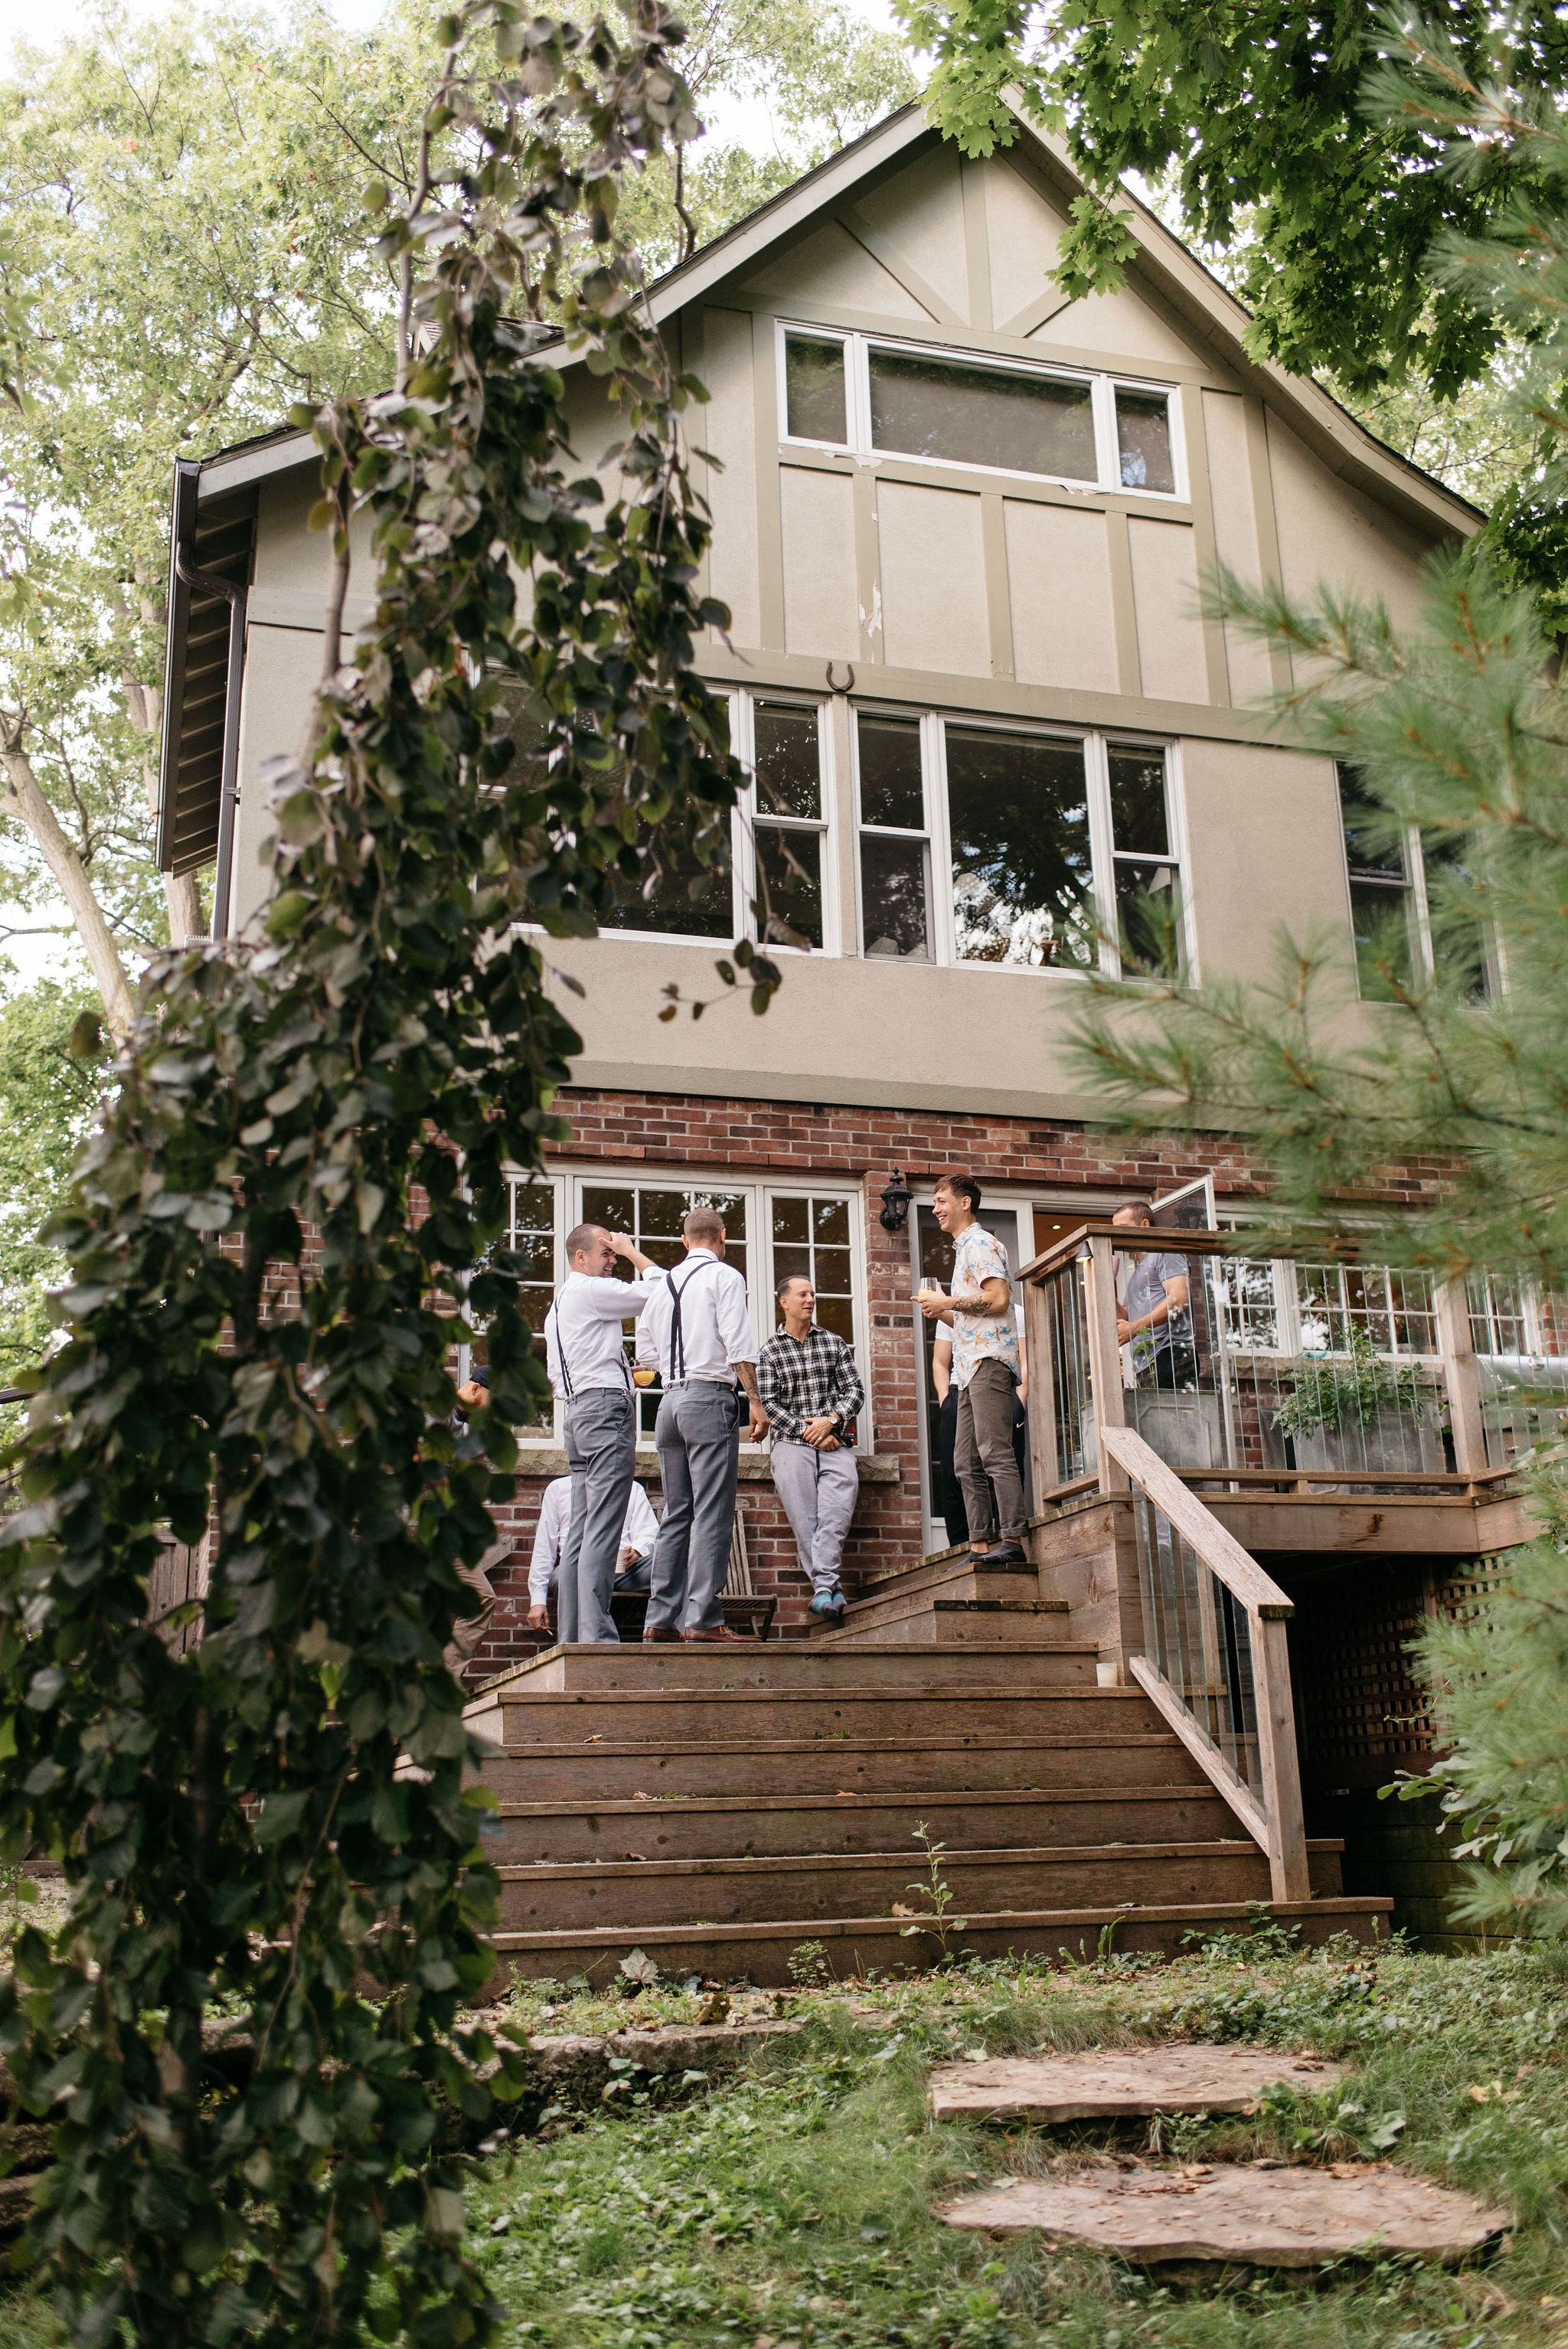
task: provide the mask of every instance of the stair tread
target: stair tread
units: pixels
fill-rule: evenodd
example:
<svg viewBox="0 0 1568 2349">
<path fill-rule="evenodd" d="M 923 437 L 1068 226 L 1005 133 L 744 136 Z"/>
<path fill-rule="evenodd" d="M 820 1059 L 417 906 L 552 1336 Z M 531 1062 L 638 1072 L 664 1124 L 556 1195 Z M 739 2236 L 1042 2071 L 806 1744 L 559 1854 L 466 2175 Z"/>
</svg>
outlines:
<svg viewBox="0 0 1568 2349">
<path fill-rule="evenodd" d="M 914 1754 L 930 1752 L 950 1752 L 956 1755 L 996 1752 L 1104 1751 L 1104 1737 L 1062 1733 L 1031 1736 L 966 1734 L 962 1737 L 880 1739 L 843 1737 L 775 1740 L 686 1738 L 658 1742 L 628 1740 L 542 1741 L 503 1747 L 495 1758 L 532 1763 L 593 1755 L 612 1758 L 645 1758 L 654 1753 L 672 1754 L 818 1755 L 829 1752 L 849 1757 L 860 1753 Z M 1173 1750 L 1182 1744 L 1173 1732 L 1128 1731 L 1117 1734 L 1118 1748 Z"/>
<path fill-rule="evenodd" d="M 843 1918 L 724 1921 L 717 1924 L 604 1926 L 557 1929 L 505 1929 L 485 1936 L 488 1945 L 499 1951 L 597 1946 L 608 1950 L 646 1940 L 699 1945 L 720 1932 L 727 1940 L 820 1939 L 825 1934 L 886 1931 L 892 1920 L 885 1917 L 857 1916 Z M 1191 1920 L 1216 1924 L 1255 1918 L 1256 1902 L 1208 1903 L 1196 1901 L 1077 1908 L 965 1911 L 967 1935 L 991 1929 L 1099 1927 L 1135 1915 L 1144 1922 Z M 1392 1912 L 1393 1899 L 1384 1896 L 1335 1895 L 1313 1901 L 1267 1903 L 1270 1918 L 1284 1920 L 1340 1915 L 1385 1916 Z"/>
<path fill-rule="evenodd" d="M 645 1818 L 708 1811 L 746 1816 L 813 1808 L 830 1814 L 858 1807 L 882 1810 L 921 1805 L 1010 1806 L 1099 1803 L 1121 1806 L 1140 1802 L 1189 1802 L 1196 1798 L 1223 1801 L 1217 1789 L 1204 1780 L 1174 1785 L 984 1789 L 918 1787 L 913 1790 L 784 1794 L 774 1795 L 689 1795 L 607 1797 L 599 1801 L 569 1799 L 500 1803 L 494 1816 L 515 1818 L 531 1817 L 626 1816 Z"/>
<path fill-rule="evenodd" d="M 918 1865 L 923 1854 L 901 1849 L 889 1852 L 799 1854 L 631 1860 L 593 1858 L 578 1861 L 500 1864 L 494 1872 L 502 1882 L 557 1882 L 573 1876 L 646 1878 L 651 1874 L 705 1876 L 801 1870 L 844 1870 Z M 1134 1866 L 1152 1859 L 1233 1857 L 1239 1850 L 1263 1857 L 1258 1846 L 1245 1835 L 1231 1838 L 1088 1845 L 981 1847 L 945 1851 L 944 1867 L 1082 1865 L 1124 1859 Z M 1343 1853 L 1343 1839 L 1309 1837 L 1305 1845 L 1309 1852 Z"/>
</svg>

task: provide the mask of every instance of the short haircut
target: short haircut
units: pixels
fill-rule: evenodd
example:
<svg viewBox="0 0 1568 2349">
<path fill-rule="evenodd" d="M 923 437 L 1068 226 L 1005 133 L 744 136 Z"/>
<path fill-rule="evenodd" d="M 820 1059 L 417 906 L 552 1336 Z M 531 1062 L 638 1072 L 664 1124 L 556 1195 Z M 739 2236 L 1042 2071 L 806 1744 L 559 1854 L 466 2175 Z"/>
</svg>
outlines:
<svg viewBox="0 0 1568 2349">
<path fill-rule="evenodd" d="M 1141 1198 L 1126 1200 L 1114 1212 L 1115 1216 L 1124 1215 L 1137 1217 L 1143 1224 L 1152 1226 L 1152 1216 L 1148 1201 Z"/>
<path fill-rule="evenodd" d="M 981 1198 L 980 1187 L 975 1178 L 965 1169 L 945 1169 L 936 1177 L 935 1189 L 946 1188 L 954 1196 L 964 1198 L 970 1215 L 977 1212 Z"/>
<path fill-rule="evenodd" d="M 683 1234 L 686 1239 L 700 1244 L 707 1244 L 725 1236 L 725 1226 L 722 1216 L 711 1206 L 696 1206 L 688 1210 L 683 1220 Z"/>
<path fill-rule="evenodd" d="M 572 1229 L 567 1236 L 565 1243 L 565 1257 L 569 1266 L 576 1254 L 586 1251 L 599 1234 L 605 1231 L 605 1227 L 594 1222 L 583 1222 Z"/>
<path fill-rule="evenodd" d="M 812 1286 L 810 1276 L 805 1274 L 789 1274 L 781 1277 L 776 1283 L 776 1298 L 781 1302 L 788 1292 L 798 1281 L 809 1287 Z"/>
<path fill-rule="evenodd" d="M 468 1383 L 478 1383 L 488 1391 L 490 1385 L 490 1372 L 489 1365 L 482 1365 L 470 1366 Z"/>
</svg>

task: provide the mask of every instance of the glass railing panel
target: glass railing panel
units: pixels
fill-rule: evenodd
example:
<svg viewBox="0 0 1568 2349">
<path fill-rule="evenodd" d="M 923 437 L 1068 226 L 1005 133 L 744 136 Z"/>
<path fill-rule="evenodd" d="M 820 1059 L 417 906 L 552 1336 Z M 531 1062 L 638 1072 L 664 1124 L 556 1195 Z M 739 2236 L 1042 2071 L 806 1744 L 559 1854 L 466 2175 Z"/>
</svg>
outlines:
<svg viewBox="0 0 1568 2349">
<path fill-rule="evenodd" d="M 1245 1610 L 1152 1499 L 1136 1487 L 1132 1495 L 1143 1624 L 1143 1658 L 1179 1704 L 1198 1737 L 1261 1805 L 1263 1793 L 1250 1625 Z"/>
</svg>

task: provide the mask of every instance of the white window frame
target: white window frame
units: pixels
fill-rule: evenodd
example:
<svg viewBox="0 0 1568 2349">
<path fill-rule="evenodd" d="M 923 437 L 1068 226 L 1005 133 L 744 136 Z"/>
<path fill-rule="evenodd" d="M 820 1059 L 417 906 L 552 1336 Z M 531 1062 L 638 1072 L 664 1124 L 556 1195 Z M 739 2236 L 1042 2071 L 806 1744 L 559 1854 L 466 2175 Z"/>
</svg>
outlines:
<svg viewBox="0 0 1568 2349">
<path fill-rule="evenodd" d="M 748 1305 L 759 1345 L 774 1333 L 775 1312 L 771 1205 L 774 1197 L 841 1200 L 849 1206 L 853 1350 L 866 1396 L 859 1428 L 859 1450 L 871 1452 L 873 1404 L 862 1188 L 838 1176 L 816 1179 L 808 1174 L 778 1183 L 730 1167 L 633 1167 L 618 1161 L 578 1161 L 555 1168 L 543 1179 L 554 1186 L 556 1288 L 565 1278 L 564 1236 L 582 1220 L 583 1186 L 668 1190 L 712 1190 L 746 1195 L 748 1221 Z M 520 1456 L 560 1448 L 564 1437 L 564 1414 L 557 1398 L 550 1429 L 518 1430 Z M 765 1449 L 742 1434 L 742 1451 L 759 1457 Z M 520 1186 L 529 1179 L 521 1169 L 511 1169 L 508 1180 Z M 459 1354 L 460 1376 L 468 1375 L 468 1349 Z M 638 1444 L 645 1452 L 646 1441 L 639 1429 Z"/>
<path fill-rule="evenodd" d="M 1078 968 L 995 964 L 961 958 L 956 951 L 945 730 L 949 721 L 971 730 L 1078 744 L 1082 748 L 1088 810 L 1095 911 L 1102 934 L 1099 953 L 1099 972 L 1113 978 L 1120 975 L 1120 957 L 1113 943 L 1117 929 L 1112 823 L 1109 788 L 1109 752 L 1117 748 L 1160 752 L 1164 763 L 1169 862 L 1176 866 L 1181 895 L 1182 968 L 1193 979 L 1199 975 L 1181 774 L 1177 744 L 1167 738 L 1140 736 L 1131 730 L 1099 730 L 943 710 L 918 711 L 907 706 L 858 700 L 851 705 L 851 751 L 855 825 L 853 935 L 859 957 L 882 961 L 866 956 L 861 845 L 862 829 L 859 761 L 860 714 L 919 719 L 931 928 L 935 965 L 1036 979 L 1058 977 L 1079 982 L 1092 974 Z M 882 826 L 870 828 L 891 837 L 914 838 L 911 832 Z"/>
<path fill-rule="evenodd" d="M 1427 860 L 1418 824 L 1402 825 L 1399 834 L 1407 874 L 1403 885 L 1386 877 L 1380 880 L 1391 905 L 1402 887 L 1408 901 L 1407 917 L 1413 934 L 1412 970 L 1418 981 L 1430 986 L 1438 977 L 1427 883 Z M 1354 874 L 1349 863 L 1350 844 L 1346 835 L 1344 808 L 1339 775 L 1340 761 L 1333 762 L 1346 892 L 1345 906 L 1350 926 L 1358 999 L 1377 1004 L 1382 999 L 1363 995 L 1359 955 L 1355 952 L 1356 916 L 1353 895 L 1355 879 L 1362 878 L 1378 885 L 1379 876 Z M 1481 924 L 1488 998 L 1506 992 L 1506 968 L 1501 941 L 1488 924 Z"/>
<path fill-rule="evenodd" d="M 1180 385 L 1156 379 L 1048 361 L 818 326 L 802 318 L 776 320 L 777 396 L 781 443 L 829 450 L 848 450 L 865 460 L 907 462 L 994 478 L 1046 481 L 1070 490 L 1146 499 L 1159 504 L 1180 505 L 1191 502 Z M 874 348 L 995 371 L 1088 386 L 1090 391 L 1097 458 L 1096 478 L 1037 473 L 872 445 L 869 354 Z M 790 334 L 841 346 L 844 353 L 847 441 L 822 440 L 789 432 L 786 344 Z M 1168 492 L 1122 484 L 1115 410 L 1116 393 L 1122 391 L 1163 397 L 1168 403 L 1174 490 Z"/>
<path fill-rule="evenodd" d="M 838 884 L 836 802 L 830 702 L 823 696 L 785 689 L 738 689 L 731 700 L 731 746 L 748 771 L 748 785 L 738 815 L 735 869 L 742 878 L 744 934 L 771 955 L 841 956 L 842 923 Z M 757 895 L 756 827 L 759 820 L 765 824 L 817 836 L 821 862 L 822 947 L 797 947 L 760 938 L 753 906 Z M 817 717 L 820 819 L 782 819 L 758 807 L 756 777 L 755 712 L 758 702 L 812 710 Z"/>
</svg>

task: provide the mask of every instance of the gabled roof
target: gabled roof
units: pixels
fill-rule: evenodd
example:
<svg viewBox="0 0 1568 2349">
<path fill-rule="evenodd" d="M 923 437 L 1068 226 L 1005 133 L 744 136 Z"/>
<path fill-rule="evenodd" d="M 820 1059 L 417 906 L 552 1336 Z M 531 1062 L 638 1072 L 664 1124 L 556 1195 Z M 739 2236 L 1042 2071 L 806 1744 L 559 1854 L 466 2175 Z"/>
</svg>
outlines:
<svg viewBox="0 0 1568 2349">
<path fill-rule="evenodd" d="M 1124 190 L 1137 254 L 1129 270 L 1160 295 L 1195 342 L 1256 396 L 1274 407 L 1328 470 L 1422 529 L 1469 537 L 1485 519 L 1480 511 L 1375 437 L 1315 382 L 1250 356 L 1243 342 L 1251 319 L 1245 308 L 1146 205 Z M 873 177 L 885 177 L 903 159 L 942 141 L 915 102 L 891 115 L 665 274 L 649 292 L 652 315 L 662 323 L 742 271 L 756 268 L 775 245 L 798 234 Z M 285 429 L 219 452 L 201 467 L 202 500 L 305 460 L 314 446 L 308 434 Z M 1045 130 L 1009 96 L 1022 150 L 1066 208 L 1085 188 L 1062 140 Z"/>
</svg>

